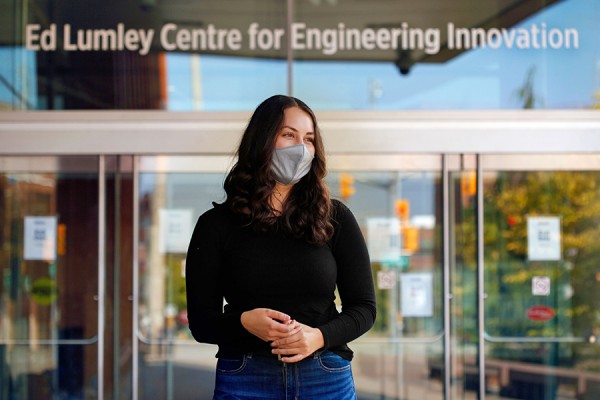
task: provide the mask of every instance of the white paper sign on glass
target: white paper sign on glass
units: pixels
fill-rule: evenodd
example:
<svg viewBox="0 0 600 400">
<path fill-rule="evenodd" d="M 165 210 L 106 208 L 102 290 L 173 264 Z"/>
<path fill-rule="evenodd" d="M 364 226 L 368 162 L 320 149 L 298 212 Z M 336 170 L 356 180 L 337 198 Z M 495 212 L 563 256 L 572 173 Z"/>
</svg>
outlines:
<svg viewBox="0 0 600 400">
<path fill-rule="evenodd" d="M 372 262 L 397 262 L 400 260 L 401 252 L 400 229 L 400 220 L 397 218 L 369 218 L 367 221 L 367 239 L 369 254 Z"/>
<path fill-rule="evenodd" d="M 170 253 L 186 253 L 192 233 L 192 221 L 193 215 L 191 209 L 159 209 L 159 251 L 161 254 Z"/>
<path fill-rule="evenodd" d="M 55 261 L 57 253 L 57 216 L 26 216 L 24 219 L 24 260 L 32 260 Z"/>
<path fill-rule="evenodd" d="M 531 261 L 557 261 L 561 259 L 561 246 L 560 217 L 554 216 L 527 216 L 527 223 L 528 251 L 528 259 Z"/>
<path fill-rule="evenodd" d="M 432 274 L 428 272 L 414 273 L 403 273 L 400 275 L 401 289 L 401 309 L 403 317 L 433 317 L 433 283 Z"/>
<path fill-rule="evenodd" d="M 377 272 L 377 289 L 387 290 L 394 289 L 396 285 L 397 278 L 395 270 L 385 270 Z"/>
<path fill-rule="evenodd" d="M 546 296 L 550 295 L 551 287 L 551 281 L 550 277 L 542 276 L 534 276 L 532 279 L 532 294 L 538 296 Z"/>
</svg>

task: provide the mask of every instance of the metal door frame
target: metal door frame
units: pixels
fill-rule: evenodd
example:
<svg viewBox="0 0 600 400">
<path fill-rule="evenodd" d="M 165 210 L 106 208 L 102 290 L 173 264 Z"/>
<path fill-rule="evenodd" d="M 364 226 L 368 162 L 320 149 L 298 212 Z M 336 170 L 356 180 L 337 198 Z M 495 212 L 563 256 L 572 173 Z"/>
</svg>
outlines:
<svg viewBox="0 0 600 400">
<path fill-rule="evenodd" d="M 537 111 L 316 111 L 328 154 L 533 154 L 600 153 L 600 112 L 592 110 L 567 110 Z M 0 155 L 32 155 L 105 154 L 130 155 L 172 154 L 233 154 L 240 136 L 250 116 L 250 112 L 201 112 L 125 111 L 36 111 L 32 112 L 0 112 Z M 164 140 L 167 132 L 169 140 Z"/>
</svg>

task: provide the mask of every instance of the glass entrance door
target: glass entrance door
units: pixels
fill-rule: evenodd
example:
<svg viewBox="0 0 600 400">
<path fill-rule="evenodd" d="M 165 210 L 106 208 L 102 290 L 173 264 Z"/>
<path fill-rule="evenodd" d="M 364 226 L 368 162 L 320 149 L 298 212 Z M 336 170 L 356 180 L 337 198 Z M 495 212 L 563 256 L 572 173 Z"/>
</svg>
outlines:
<svg viewBox="0 0 600 400">
<path fill-rule="evenodd" d="M 481 156 L 481 193 L 483 234 L 481 238 L 480 291 L 483 307 L 483 340 L 480 345 L 485 363 L 485 378 L 481 380 L 489 398 L 554 400 L 559 399 L 595 399 L 600 397 L 600 301 L 598 295 L 600 282 L 600 156 L 564 155 Z"/>
<path fill-rule="evenodd" d="M 136 204 L 134 224 L 136 255 L 133 286 L 134 300 L 134 340 L 133 399 L 212 399 L 214 352 L 211 346 L 197 344 L 191 337 L 187 324 L 186 311 L 185 258 L 193 227 L 198 216 L 211 206 L 211 201 L 219 201 L 222 196 L 222 180 L 230 158 L 217 156 L 192 157 L 178 156 L 149 156 L 135 158 L 134 180 Z"/>
<path fill-rule="evenodd" d="M 99 309 L 99 163 L 98 156 L 84 157 L 0 157 L 0 399 L 73 399 L 94 398 L 98 396 Z"/>
<path fill-rule="evenodd" d="M 378 300 L 378 316 L 375 328 L 351 344 L 355 354 L 353 365 L 357 390 L 361 399 L 444 399 L 445 324 L 443 238 L 443 157 L 438 155 L 404 156 L 388 155 L 366 156 L 335 155 L 329 157 L 329 174 L 327 180 L 333 196 L 346 203 L 354 213 L 365 235 L 369 247 Z M 224 198 L 222 186 L 224 175 L 233 163 L 231 156 L 186 157 L 182 156 L 144 156 L 136 158 L 137 228 L 138 258 L 134 281 L 136 322 L 135 372 L 137 378 L 136 397 L 142 399 L 211 399 L 213 389 L 216 347 L 197 343 L 191 338 L 186 321 L 184 262 L 190 236 L 198 216 Z"/>
</svg>

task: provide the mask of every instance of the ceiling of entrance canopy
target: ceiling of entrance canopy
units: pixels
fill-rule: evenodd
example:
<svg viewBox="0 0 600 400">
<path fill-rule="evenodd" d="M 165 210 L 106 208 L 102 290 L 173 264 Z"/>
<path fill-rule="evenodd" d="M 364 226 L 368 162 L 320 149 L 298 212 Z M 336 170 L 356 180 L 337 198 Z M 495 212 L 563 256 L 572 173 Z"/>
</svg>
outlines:
<svg viewBox="0 0 600 400">
<path fill-rule="evenodd" d="M 61 0 L 33 0 L 28 2 L 28 22 L 47 26 L 53 22 L 58 26 L 68 24 L 72 26 L 73 31 L 77 29 L 115 29 L 120 22 L 127 29 L 154 29 L 155 33 L 152 47 L 157 50 L 161 49 L 160 32 L 167 24 L 173 24 L 180 30 L 231 29 L 239 30 L 247 42 L 250 27 L 253 23 L 257 29 L 284 30 L 288 17 L 300 26 L 321 31 L 328 30 L 340 40 L 339 34 L 346 29 L 366 30 L 399 29 L 439 30 L 439 49 L 428 51 L 421 46 L 416 46 L 407 53 L 393 49 L 342 49 L 329 50 L 305 48 L 294 52 L 294 59 L 311 60 L 389 61 L 398 63 L 400 58 L 408 57 L 410 62 L 445 62 L 465 50 L 447 49 L 447 35 L 449 23 L 462 28 L 510 28 L 548 6 L 561 0 L 390 0 L 297 0 L 293 1 L 273 0 L 256 1 L 246 0 L 213 0 L 209 1 L 171 0 L 140 0 L 136 1 L 106 0 Z M 246 42 L 239 48 L 205 49 L 201 51 L 186 50 L 192 52 L 228 55 L 241 57 L 286 58 L 286 41 L 289 37 L 282 37 L 282 46 L 278 49 L 273 46 L 251 50 Z M 23 38 L 14 39 L 14 26 L 22 10 L 14 10 L 3 13 L 0 21 L 11 20 L 8 24 L 1 23 L 0 36 L 4 44 L 23 43 Z M 292 11 L 287 10 L 287 3 L 292 3 Z M 173 28 L 171 37 L 177 32 Z"/>
</svg>

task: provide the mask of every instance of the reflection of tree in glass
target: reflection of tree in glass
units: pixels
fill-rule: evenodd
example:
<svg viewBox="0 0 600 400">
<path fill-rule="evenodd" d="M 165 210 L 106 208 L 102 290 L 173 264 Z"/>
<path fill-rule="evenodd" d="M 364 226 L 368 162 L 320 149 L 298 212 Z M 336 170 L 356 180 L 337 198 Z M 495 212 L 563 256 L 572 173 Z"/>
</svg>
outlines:
<svg viewBox="0 0 600 400">
<path fill-rule="evenodd" d="M 523 109 L 534 109 L 537 101 L 534 91 L 534 82 L 536 70 L 536 66 L 532 66 L 528 69 L 525 80 L 522 86 L 517 89 L 517 98 L 521 101 Z"/>
<path fill-rule="evenodd" d="M 597 270 L 600 260 L 600 174 L 589 172 L 523 172 L 499 174 L 493 186 L 485 187 L 486 290 L 490 287 L 492 294 L 486 302 L 486 311 L 490 316 L 485 325 L 501 336 L 558 337 L 572 336 L 586 338 L 600 334 L 600 299 L 597 295 L 600 284 Z M 562 261 L 527 261 L 527 217 L 540 214 L 561 217 L 561 231 Z M 576 364 L 582 368 L 600 370 L 599 351 L 596 347 L 582 343 L 571 345 L 534 346 L 532 357 L 541 356 L 541 362 L 553 365 Z M 550 321 L 537 322 L 523 318 L 518 309 L 542 304 L 554 308 L 557 315 Z M 549 276 L 552 283 L 550 296 L 533 296 L 531 288 L 533 276 Z"/>
<path fill-rule="evenodd" d="M 383 289 L 379 289 L 376 281 L 377 273 L 383 269 L 380 263 L 372 263 L 372 269 L 376 291 L 377 317 L 374 325 L 370 332 L 375 333 L 387 333 L 390 328 L 389 314 L 390 303 L 389 305 L 390 297 L 390 290 Z"/>
</svg>

